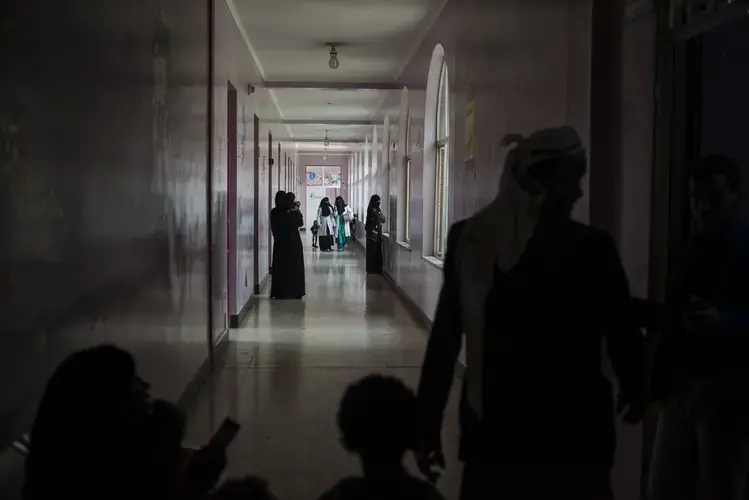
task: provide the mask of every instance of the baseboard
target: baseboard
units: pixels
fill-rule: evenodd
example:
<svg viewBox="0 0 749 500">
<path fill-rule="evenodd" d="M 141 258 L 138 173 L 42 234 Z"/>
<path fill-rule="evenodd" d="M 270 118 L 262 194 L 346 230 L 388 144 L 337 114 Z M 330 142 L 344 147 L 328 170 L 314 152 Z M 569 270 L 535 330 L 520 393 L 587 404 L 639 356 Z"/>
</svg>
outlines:
<svg viewBox="0 0 749 500">
<path fill-rule="evenodd" d="M 433 323 L 432 321 L 408 295 L 405 290 L 401 287 L 396 282 L 385 269 L 382 270 L 382 275 L 404 304 L 408 312 L 416 321 L 419 325 L 427 331 L 431 330 Z"/>
<path fill-rule="evenodd" d="M 271 276 L 269 272 L 260 283 L 254 286 L 254 293 L 256 296 L 262 293 L 263 290 L 265 289 L 269 282 Z"/>
<path fill-rule="evenodd" d="M 229 335 L 225 334 L 220 337 L 219 343 L 214 347 L 213 364 L 210 358 L 206 358 L 197 371 L 177 401 L 177 406 L 184 411 L 189 410 L 197 395 L 206 383 L 212 376 L 216 368 L 222 364 L 226 356 L 227 350 L 229 343 Z"/>
<path fill-rule="evenodd" d="M 417 304 L 408 295 L 404 289 L 400 287 L 390 274 L 383 268 L 382 276 L 385 280 L 393 289 L 398 297 L 402 302 L 409 313 L 414 319 L 418 325 L 425 329 L 428 335 L 432 328 L 433 322 Z M 465 376 L 465 365 L 462 361 L 458 360 L 456 367 L 456 376 L 461 379 Z"/>
<path fill-rule="evenodd" d="M 238 314 L 232 314 L 230 317 L 230 328 L 239 328 L 239 326 L 245 319 L 252 308 L 255 304 L 257 300 L 257 295 L 260 292 L 258 291 L 250 297 Z"/>
</svg>

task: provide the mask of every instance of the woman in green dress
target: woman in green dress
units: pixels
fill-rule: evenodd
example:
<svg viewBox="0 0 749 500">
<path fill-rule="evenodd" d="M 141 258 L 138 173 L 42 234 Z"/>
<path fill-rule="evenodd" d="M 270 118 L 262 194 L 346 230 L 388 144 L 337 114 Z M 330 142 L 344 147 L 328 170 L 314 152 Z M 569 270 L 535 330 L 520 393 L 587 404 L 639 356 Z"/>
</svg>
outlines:
<svg viewBox="0 0 749 500">
<path fill-rule="evenodd" d="M 347 206 L 344 200 L 341 196 L 338 196 L 335 201 L 336 227 L 337 227 L 336 236 L 338 243 L 338 251 L 342 252 L 345 246 L 351 237 L 351 232 L 350 223 L 353 217 L 353 212 L 351 208 Z"/>
</svg>

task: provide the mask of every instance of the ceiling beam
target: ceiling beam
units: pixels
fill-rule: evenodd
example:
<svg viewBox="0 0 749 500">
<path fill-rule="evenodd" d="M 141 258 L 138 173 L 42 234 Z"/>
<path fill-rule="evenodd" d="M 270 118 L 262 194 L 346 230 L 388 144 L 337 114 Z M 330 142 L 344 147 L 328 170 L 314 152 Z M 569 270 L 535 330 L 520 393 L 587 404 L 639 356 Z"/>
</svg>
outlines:
<svg viewBox="0 0 749 500">
<path fill-rule="evenodd" d="M 315 125 L 338 126 L 363 126 L 382 125 L 382 122 L 367 120 L 356 120 L 334 119 L 283 119 L 285 120 L 272 121 L 272 120 L 267 123 L 277 123 L 289 125 Z"/>
<path fill-rule="evenodd" d="M 364 140 L 356 139 L 329 139 L 330 144 L 357 144 L 364 143 Z M 291 142 L 300 143 L 319 143 L 321 144 L 325 141 L 318 138 L 294 138 Z"/>
<path fill-rule="evenodd" d="M 302 156 L 348 156 L 352 154 L 349 150 L 341 151 L 337 150 L 338 151 L 326 151 L 328 152 L 320 151 L 301 151 L 297 152 L 297 155 Z"/>
<path fill-rule="evenodd" d="M 317 82 L 292 81 L 266 81 L 263 88 L 270 89 L 299 89 L 322 90 L 357 91 L 376 90 L 397 90 L 401 88 L 397 83 L 391 82 Z"/>
</svg>

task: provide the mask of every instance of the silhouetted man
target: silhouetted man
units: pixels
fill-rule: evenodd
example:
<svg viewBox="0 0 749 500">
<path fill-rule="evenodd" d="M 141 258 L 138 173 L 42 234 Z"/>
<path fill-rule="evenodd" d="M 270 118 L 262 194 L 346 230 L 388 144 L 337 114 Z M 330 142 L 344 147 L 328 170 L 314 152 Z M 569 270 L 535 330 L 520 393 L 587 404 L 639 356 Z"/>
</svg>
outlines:
<svg viewBox="0 0 749 500">
<path fill-rule="evenodd" d="M 448 239 L 443 285 L 422 371 L 418 394 L 423 411 L 424 440 L 417 456 L 421 470 L 429 476 L 432 466 L 444 466 L 440 438 L 442 418 L 462 343 L 465 337 L 466 369 L 460 414 L 461 420 L 460 458 L 465 464 L 461 496 L 463 500 L 569 498 L 580 500 L 600 500 L 612 498 L 609 475 L 614 453 L 614 405 L 611 385 L 602 372 L 601 348 L 604 337 L 619 384 L 621 410 L 628 407 L 627 421 L 638 422 L 645 409 L 645 354 L 643 337 L 631 320 L 633 304 L 618 253 L 611 236 L 571 220 L 572 209 L 582 194 L 581 181 L 587 169 L 587 155 L 575 130 L 567 126 L 539 131 L 526 138 L 509 136 L 506 144 L 517 144 L 507 155 L 497 199 L 478 214 L 453 226 Z"/>
<path fill-rule="evenodd" d="M 664 403 L 659 419 L 651 469 L 649 500 L 697 498 L 701 500 L 743 500 L 749 465 L 749 288 L 749 228 L 740 215 L 741 173 L 738 164 L 729 158 L 718 155 L 706 157 L 694 171 L 691 180 L 691 200 L 698 231 L 686 247 L 669 299 L 669 322 L 656 358 L 653 377 L 654 395 Z"/>
</svg>

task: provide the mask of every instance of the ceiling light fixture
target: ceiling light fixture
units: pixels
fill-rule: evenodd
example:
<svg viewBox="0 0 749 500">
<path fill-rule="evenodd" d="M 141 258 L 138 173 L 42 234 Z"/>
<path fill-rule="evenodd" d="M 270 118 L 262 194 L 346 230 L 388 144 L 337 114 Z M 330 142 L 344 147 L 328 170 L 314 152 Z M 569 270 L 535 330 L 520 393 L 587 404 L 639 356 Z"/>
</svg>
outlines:
<svg viewBox="0 0 749 500">
<path fill-rule="evenodd" d="M 330 141 L 328 137 L 328 131 L 326 131 L 324 142 L 324 146 L 327 148 L 330 144 Z"/>
<path fill-rule="evenodd" d="M 330 44 L 330 52 L 329 67 L 334 70 L 338 68 L 340 64 L 336 47 L 336 45 L 332 44 Z"/>
</svg>

